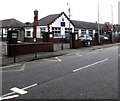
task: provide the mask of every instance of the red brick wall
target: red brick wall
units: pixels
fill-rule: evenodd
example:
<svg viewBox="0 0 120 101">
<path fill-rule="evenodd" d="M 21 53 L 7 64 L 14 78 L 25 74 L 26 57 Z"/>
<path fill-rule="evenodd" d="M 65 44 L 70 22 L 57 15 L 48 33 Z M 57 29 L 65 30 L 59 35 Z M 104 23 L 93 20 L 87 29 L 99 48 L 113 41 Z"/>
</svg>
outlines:
<svg viewBox="0 0 120 101">
<path fill-rule="evenodd" d="M 24 42 L 33 42 L 33 38 L 26 38 L 25 37 Z"/>
<path fill-rule="evenodd" d="M 93 46 L 97 45 L 97 41 L 92 40 L 91 42 L 90 40 L 90 45 Z"/>
<path fill-rule="evenodd" d="M 18 44 L 17 46 L 17 44 L 13 46 L 11 46 L 8 50 L 8 56 L 13 56 L 14 54 L 14 48 L 15 46 L 15 51 L 16 55 L 29 54 L 29 53 L 42 52 L 52 52 L 53 50 L 53 43 L 46 43 L 36 44 L 32 43 L 34 44 Z"/>
<path fill-rule="evenodd" d="M 49 42 L 58 43 L 58 42 L 62 42 L 62 38 L 50 38 Z"/>
</svg>

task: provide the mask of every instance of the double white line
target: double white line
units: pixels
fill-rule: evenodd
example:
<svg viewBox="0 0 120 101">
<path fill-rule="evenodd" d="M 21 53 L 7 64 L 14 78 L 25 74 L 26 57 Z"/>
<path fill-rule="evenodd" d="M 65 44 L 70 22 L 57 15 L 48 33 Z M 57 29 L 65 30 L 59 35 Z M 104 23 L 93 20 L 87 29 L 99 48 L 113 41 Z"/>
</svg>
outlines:
<svg viewBox="0 0 120 101">
<path fill-rule="evenodd" d="M 4 100 L 15 98 L 20 96 L 18 95 L 18 94 L 23 95 L 24 94 L 28 93 L 26 92 L 28 91 L 23 91 L 29 89 L 33 87 L 37 86 L 37 84 L 33 84 L 33 85 L 28 86 L 21 89 L 15 87 L 10 89 L 10 90 L 14 91 L 13 92 L 0 96 L 0 101 L 3 100 Z M 17 93 L 18 93 L 17 95 L 16 93 Z M 13 95 L 14 94 L 16 95 Z"/>
<path fill-rule="evenodd" d="M 73 72 L 75 72 L 79 71 L 83 69 L 85 69 L 91 66 L 93 66 L 106 61 L 110 59 L 108 58 L 103 60 L 102 60 L 94 63 L 80 68 L 73 70 Z"/>
</svg>

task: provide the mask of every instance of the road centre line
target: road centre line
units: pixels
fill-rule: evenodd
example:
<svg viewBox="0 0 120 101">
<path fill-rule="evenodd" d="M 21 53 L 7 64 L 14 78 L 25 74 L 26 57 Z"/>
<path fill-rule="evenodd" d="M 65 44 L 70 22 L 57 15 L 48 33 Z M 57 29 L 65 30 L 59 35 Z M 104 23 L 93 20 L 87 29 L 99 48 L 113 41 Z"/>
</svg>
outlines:
<svg viewBox="0 0 120 101">
<path fill-rule="evenodd" d="M 13 96 L 9 96 L 2 98 L 0 98 L 0 101 L 3 100 L 5 100 L 15 98 L 20 96 L 18 95 L 11 95 Z"/>
<path fill-rule="evenodd" d="M 33 87 L 37 86 L 39 84 L 34 84 L 23 88 L 21 89 L 26 90 Z M 17 92 L 13 92 L 0 96 L 0 98 L 4 97 L 9 96 L 16 93 Z"/>
<path fill-rule="evenodd" d="M 85 69 L 91 66 L 93 66 L 106 61 L 110 59 L 108 58 L 105 59 L 94 63 L 80 68 L 73 70 L 73 72 L 74 72 L 81 71 L 79 70 Z"/>
</svg>

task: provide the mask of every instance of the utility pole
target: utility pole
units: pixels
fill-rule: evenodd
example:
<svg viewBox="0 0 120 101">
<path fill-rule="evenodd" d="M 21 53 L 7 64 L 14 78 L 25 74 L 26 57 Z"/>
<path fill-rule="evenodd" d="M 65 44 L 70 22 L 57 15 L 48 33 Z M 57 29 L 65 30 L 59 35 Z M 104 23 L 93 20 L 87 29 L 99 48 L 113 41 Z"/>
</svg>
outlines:
<svg viewBox="0 0 120 101">
<path fill-rule="evenodd" d="M 111 29 L 112 33 L 110 34 L 112 34 L 111 38 L 112 36 L 112 43 L 113 41 L 113 5 L 111 5 L 111 13 L 112 25 L 112 31 Z"/>
<path fill-rule="evenodd" d="M 103 34 L 102 31 L 103 33 L 102 28 L 102 14 L 101 17 L 101 35 Z"/>
<path fill-rule="evenodd" d="M 71 49 L 72 39 L 71 41 L 71 37 L 70 24 L 70 20 L 69 22 L 69 35 L 70 43 L 70 47 Z M 70 12 L 70 3 L 67 3 L 68 7 L 69 6 L 68 10 L 69 16 L 68 14 L 69 17 L 69 21 L 70 19 L 70 15 L 71 17 Z"/>
<path fill-rule="evenodd" d="M 98 44 L 100 44 L 100 31 L 99 18 L 99 1 L 98 3 Z"/>
</svg>

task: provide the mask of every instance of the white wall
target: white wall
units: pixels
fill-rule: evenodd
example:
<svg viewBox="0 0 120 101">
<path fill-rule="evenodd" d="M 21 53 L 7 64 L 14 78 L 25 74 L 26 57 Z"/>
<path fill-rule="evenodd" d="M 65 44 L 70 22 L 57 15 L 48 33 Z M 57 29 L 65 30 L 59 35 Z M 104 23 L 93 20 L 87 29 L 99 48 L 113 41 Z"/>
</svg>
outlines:
<svg viewBox="0 0 120 101">
<path fill-rule="evenodd" d="M 3 30 L 3 37 L 7 37 L 7 29 L 5 28 L 1 29 Z"/>
<path fill-rule="evenodd" d="M 52 27 L 61 27 L 61 30 L 61 35 L 65 35 L 65 28 L 69 28 L 69 21 L 63 13 L 59 18 L 56 18 L 58 19 L 54 21 L 50 26 L 50 31 L 52 31 Z M 72 32 L 74 32 L 74 27 L 70 22 L 70 28 L 72 28 Z M 61 26 L 61 22 L 65 22 L 65 27 L 62 27 Z M 64 19 L 64 21 L 61 20 Z"/>
<path fill-rule="evenodd" d="M 89 30 L 93 30 L 93 38 L 95 35 L 95 30 L 93 29 L 84 29 L 86 30 L 86 34 L 89 35 Z M 81 36 L 81 30 L 85 30 L 83 29 L 79 29 L 79 36 Z"/>
<path fill-rule="evenodd" d="M 41 28 L 45 28 L 45 32 L 48 32 L 48 30 L 47 26 L 37 26 L 37 33 L 36 37 L 38 38 L 42 38 L 41 36 L 42 32 L 41 34 Z"/>
</svg>

